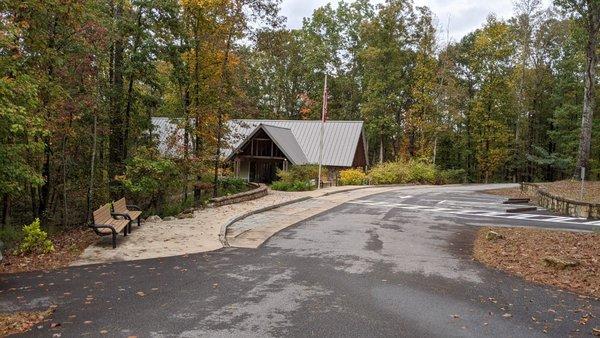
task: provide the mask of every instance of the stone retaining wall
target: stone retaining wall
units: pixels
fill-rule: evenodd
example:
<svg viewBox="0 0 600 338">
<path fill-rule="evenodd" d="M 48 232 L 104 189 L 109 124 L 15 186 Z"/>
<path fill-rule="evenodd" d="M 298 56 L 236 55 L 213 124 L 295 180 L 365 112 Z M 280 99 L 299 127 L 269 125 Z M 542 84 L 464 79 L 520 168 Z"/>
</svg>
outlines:
<svg viewBox="0 0 600 338">
<path fill-rule="evenodd" d="M 209 201 L 211 206 L 215 207 L 237 203 L 251 200 L 259 198 L 268 195 L 268 190 L 267 186 L 263 184 L 248 183 L 254 187 L 254 189 L 244 192 L 232 195 L 214 198 Z"/>
<path fill-rule="evenodd" d="M 600 204 L 587 203 L 568 199 L 553 195 L 543 189 L 543 187 L 537 184 L 531 183 L 521 183 L 521 189 L 526 195 L 537 198 L 537 204 L 544 208 L 569 216 L 594 219 L 600 219 Z"/>
</svg>

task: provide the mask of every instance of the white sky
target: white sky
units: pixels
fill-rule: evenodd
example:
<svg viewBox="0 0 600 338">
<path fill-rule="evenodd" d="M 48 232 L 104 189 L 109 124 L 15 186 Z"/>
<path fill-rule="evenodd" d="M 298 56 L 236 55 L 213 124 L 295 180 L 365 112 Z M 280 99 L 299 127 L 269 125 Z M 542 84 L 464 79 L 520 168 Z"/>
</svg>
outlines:
<svg viewBox="0 0 600 338">
<path fill-rule="evenodd" d="M 437 24 L 441 34 L 445 41 L 446 31 L 446 27 L 449 26 L 449 35 L 452 40 L 457 41 L 471 31 L 479 27 L 485 22 L 488 15 L 494 12 L 498 18 L 508 18 L 512 16 L 513 8 L 513 0 L 414 0 L 415 4 L 419 6 L 425 5 L 429 7 L 435 15 L 437 19 Z M 311 16 L 313 10 L 330 2 L 336 4 L 338 0 L 283 0 L 281 7 L 281 14 L 287 18 L 287 26 L 290 28 L 297 28 L 301 27 L 303 17 Z M 543 6 L 549 6 L 553 0 L 542 0 Z M 385 2 L 382 0 L 372 0 L 373 4 Z"/>
</svg>

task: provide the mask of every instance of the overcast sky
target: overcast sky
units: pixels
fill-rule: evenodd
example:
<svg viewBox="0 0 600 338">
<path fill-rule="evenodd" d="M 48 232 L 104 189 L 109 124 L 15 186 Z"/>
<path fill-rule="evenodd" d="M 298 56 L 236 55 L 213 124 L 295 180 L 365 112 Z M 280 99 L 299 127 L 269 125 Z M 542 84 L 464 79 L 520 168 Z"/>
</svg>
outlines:
<svg viewBox="0 0 600 338">
<path fill-rule="evenodd" d="M 438 28 L 444 31 L 443 36 L 444 40 L 446 28 L 448 26 L 451 40 L 457 41 L 469 32 L 481 26 L 485 21 L 489 14 L 494 13 L 501 18 L 508 18 L 512 15 L 513 9 L 513 0 L 414 0 L 416 5 L 426 5 L 432 10 L 436 17 Z M 313 10 L 330 2 L 337 5 L 338 0 L 283 0 L 281 5 L 282 9 L 282 15 L 287 17 L 287 24 L 289 28 L 297 28 L 301 27 L 303 17 L 311 16 Z M 552 0 L 541 0 L 545 7 L 550 5 Z M 372 3 L 380 3 L 384 0 L 373 0 Z"/>
</svg>

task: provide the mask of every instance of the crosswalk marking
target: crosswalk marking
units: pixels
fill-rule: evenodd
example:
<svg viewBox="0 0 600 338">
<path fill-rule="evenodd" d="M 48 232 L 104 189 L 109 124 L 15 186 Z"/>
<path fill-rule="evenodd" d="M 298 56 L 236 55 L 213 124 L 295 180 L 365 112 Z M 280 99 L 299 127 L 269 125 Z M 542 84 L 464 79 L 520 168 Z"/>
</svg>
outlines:
<svg viewBox="0 0 600 338">
<path fill-rule="evenodd" d="M 350 201 L 349 203 L 362 205 L 393 208 L 399 208 L 407 210 L 423 210 L 440 213 L 447 213 L 462 216 L 474 216 L 498 218 L 511 219 L 519 219 L 542 222 L 577 224 L 600 226 L 600 221 L 592 221 L 582 218 L 568 217 L 536 214 L 510 213 L 503 211 L 477 210 L 469 209 L 458 209 L 444 208 L 436 206 L 426 206 L 401 203 L 393 203 L 382 201 L 364 200 Z"/>
</svg>

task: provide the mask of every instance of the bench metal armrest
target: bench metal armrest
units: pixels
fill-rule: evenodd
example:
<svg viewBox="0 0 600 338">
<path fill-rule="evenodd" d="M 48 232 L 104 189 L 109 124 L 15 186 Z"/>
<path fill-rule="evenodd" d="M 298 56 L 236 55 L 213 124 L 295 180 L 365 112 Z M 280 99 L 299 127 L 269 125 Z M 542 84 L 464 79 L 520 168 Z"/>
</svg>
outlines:
<svg viewBox="0 0 600 338">
<path fill-rule="evenodd" d="M 128 214 L 118 213 L 112 213 L 110 214 L 114 217 L 122 217 L 128 220 L 131 220 L 131 218 Z"/>
<path fill-rule="evenodd" d="M 136 205 L 126 205 L 126 208 L 130 210 L 141 211 L 140 207 Z"/>
</svg>

